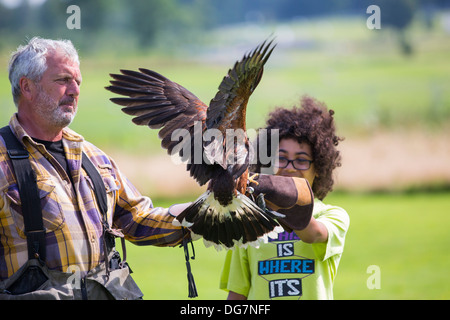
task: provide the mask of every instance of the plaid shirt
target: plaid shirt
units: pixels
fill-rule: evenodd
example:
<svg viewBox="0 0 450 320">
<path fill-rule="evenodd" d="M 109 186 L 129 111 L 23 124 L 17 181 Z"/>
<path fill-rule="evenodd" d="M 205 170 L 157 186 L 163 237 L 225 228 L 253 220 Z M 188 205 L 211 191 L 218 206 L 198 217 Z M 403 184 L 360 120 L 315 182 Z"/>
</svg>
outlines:
<svg viewBox="0 0 450 320">
<path fill-rule="evenodd" d="M 100 172 L 107 191 L 108 209 L 107 214 L 109 225 L 122 230 L 126 239 L 138 245 L 175 246 L 182 240 L 182 230 L 172 225 L 173 217 L 169 215 L 167 209 L 154 208 L 150 198 L 141 195 L 120 171 L 112 159 L 96 147 L 68 128 L 63 129 L 63 145 L 74 185 L 65 171 L 54 157 L 50 155 L 42 144 L 37 143 L 26 133 L 14 114 L 10 121 L 10 126 L 13 132 L 26 147 L 30 155 L 31 165 L 37 176 L 37 182 L 40 195 L 44 226 L 46 230 L 47 255 L 46 264 L 51 269 L 66 272 L 69 266 L 77 266 L 81 272 L 86 272 L 103 262 L 102 218 L 89 177 L 80 164 L 83 150 Z M 28 259 L 27 246 L 20 200 L 15 175 L 2 138 L 0 138 L 0 279 L 6 279 L 16 272 Z"/>
</svg>

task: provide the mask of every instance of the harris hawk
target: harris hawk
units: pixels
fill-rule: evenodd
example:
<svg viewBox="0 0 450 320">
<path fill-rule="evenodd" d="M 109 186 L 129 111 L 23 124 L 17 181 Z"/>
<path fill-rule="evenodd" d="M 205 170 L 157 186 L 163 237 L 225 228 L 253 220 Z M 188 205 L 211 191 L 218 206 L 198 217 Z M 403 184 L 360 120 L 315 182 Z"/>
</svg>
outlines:
<svg viewBox="0 0 450 320">
<path fill-rule="evenodd" d="M 123 106 L 122 111 L 127 114 L 133 116 L 132 121 L 138 125 L 145 125 L 152 129 L 159 129 L 158 135 L 162 146 L 170 155 L 177 154 L 187 163 L 187 169 L 200 186 L 208 183 L 206 191 L 195 201 L 175 218 L 174 222 L 189 228 L 193 236 L 201 236 L 207 246 L 213 244 L 218 250 L 222 247 L 231 248 L 236 244 L 244 247 L 248 245 L 258 246 L 260 241 L 266 242 L 268 236 L 273 237 L 283 230 L 277 220 L 277 213 L 266 209 L 258 200 L 258 205 L 245 195 L 247 191 L 247 182 L 250 178 L 248 172 L 250 156 L 248 139 L 246 133 L 246 109 L 249 98 L 261 80 L 264 66 L 276 45 L 266 40 L 234 64 L 222 81 L 215 96 L 210 102 L 209 107 L 184 87 L 154 71 L 142 68 L 138 71 L 120 70 L 120 74 L 111 74 L 112 80 L 106 89 L 114 93 L 124 96 L 109 99 L 114 103 Z"/>
</svg>

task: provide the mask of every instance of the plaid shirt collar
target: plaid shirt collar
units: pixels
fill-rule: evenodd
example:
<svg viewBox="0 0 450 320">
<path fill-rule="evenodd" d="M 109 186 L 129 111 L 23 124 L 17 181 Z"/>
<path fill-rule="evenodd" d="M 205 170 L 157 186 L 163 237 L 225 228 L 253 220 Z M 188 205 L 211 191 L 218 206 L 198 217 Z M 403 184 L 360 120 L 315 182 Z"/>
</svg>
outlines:
<svg viewBox="0 0 450 320">
<path fill-rule="evenodd" d="M 25 130 L 20 123 L 18 119 L 18 114 L 16 113 L 14 114 L 13 114 L 10 120 L 9 124 L 12 130 L 18 139 L 23 143 L 26 141 L 33 145 L 37 145 L 36 144 L 30 136 Z M 83 142 L 84 138 L 80 135 L 74 131 L 67 127 L 63 129 L 63 139 L 74 142 Z"/>
</svg>

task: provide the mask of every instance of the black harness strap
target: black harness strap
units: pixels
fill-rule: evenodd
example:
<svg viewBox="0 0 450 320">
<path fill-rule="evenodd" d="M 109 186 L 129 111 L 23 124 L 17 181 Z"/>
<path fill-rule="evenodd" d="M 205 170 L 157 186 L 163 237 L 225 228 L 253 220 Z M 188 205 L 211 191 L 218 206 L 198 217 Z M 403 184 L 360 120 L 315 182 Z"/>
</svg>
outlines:
<svg viewBox="0 0 450 320">
<path fill-rule="evenodd" d="M 93 184 L 95 194 L 98 206 L 102 214 L 103 236 L 103 241 L 104 257 L 107 277 L 109 277 L 110 272 L 110 268 L 108 259 L 108 255 L 111 249 L 115 247 L 115 238 L 107 220 L 107 197 L 104 183 L 99 173 L 93 164 L 84 152 L 82 154 L 82 166 L 90 178 Z M 125 255 L 125 250 L 124 239 L 122 236 L 122 247 Z"/>
<path fill-rule="evenodd" d="M 39 194 L 37 186 L 36 175 L 32 169 L 28 152 L 12 132 L 9 125 L 0 129 L 0 133 L 3 137 L 14 169 L 18 186 L 22 207 L 22 211 L 28 248 L 28 259 L 38 259 L 45 262 L 46 254 L 45 229 L 44 230 Z"/>
<path fill-rule="evenodd" d="M 106 219 L 107 207 L 107 197 L 104 183 L 99 173 L 95 167 L 85 153 L 83 151 L 82 156 L 82 166 L 90 178 L 94 186 L 94 190 L 96 195 L 97 203 L 102 213 L 104 220 Z"/>
</svg>

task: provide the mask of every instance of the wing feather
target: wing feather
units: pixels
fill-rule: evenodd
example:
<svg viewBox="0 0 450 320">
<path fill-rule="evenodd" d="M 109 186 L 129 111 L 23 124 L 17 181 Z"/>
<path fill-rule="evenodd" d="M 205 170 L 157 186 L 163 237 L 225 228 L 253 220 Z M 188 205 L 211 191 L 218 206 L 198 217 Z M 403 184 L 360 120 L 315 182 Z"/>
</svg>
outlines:
<svg viewBox="0 0 450 320">
<path fill-rule="evenodd" d="M 229 70 L 227 75 L 223 79 L 215 96 L 211 101 L 207 112 L 207 128 L 215 128 L 219 127 L 229 113 L 229 108 L 237 108 L 241 106 L 246 106 L 250 96 L 259 83 L 262 75 L 264 65 L 267 61 L 276 45 L 272 45 L 274 40 L 269 41 L 265 41 L 250 53 L 244 56 L 242 60 L 236 62 L 233 68 Z M 245 129 L 245 125 L 240 127 Z"/>
<path fill-rule="evenodd" d="M 255 49 L 234 64 L 222 81 L 215 96 L 210 102 L 209 108 L 207 110 L 206 127 L 209 129 L 213 128 L 219 130 L 222 134 L 224 141 L 227 139 L 227 129 L 234 129 L 233 134 L 240 128 L 244 133 L 244 139 L 234 145 L 228 154 L 224 151 L 228 147 L 225 143 L 222 145 L 219 143 L 204 142 L 204 146 L 210 154 L 222 154 L 224 158 L 217 160 L 221 165 L 232 173 L 235 178 L 239 177 L 248 167 L 248 158 L 249 148 L 248 139 L 245 132 L 246 128 L 245 117 L 246 119 L 246 109 L 249 98 L 261 80 L 264 65 L 271 54 L 275 46 L 272 41 L 265 41 Z M 230 158 L 230 154 L 235 156 Z"/>
<path fill-rule="evenodd" d="M 105 88 L 111 92 L 127 97 L 115 97 L 110 99 L 113 103 L 123 106 L 122 111 L 127 114 L 133 116 L 132 121 L 138 125 L 146 125 L 153 129 L 160 129 L 158 136 L 161 140 L 161 145 L 171 155 L 175 149 L 184 161 L 193 162 L 194 153 L 188 155 L 182 152 L 192 144 L 195 123 L 200 123 L 202 133 L 206 128 L 205 123 L 207 106 L 192 93 L 182 86 L 170 80 L 157 72 L 140 67 L 139 71 L 127 70 L 120 70 L 121 74 L 111 74 L 111 85 Z M 201 185 L 207 182 L 210 170 L 203 169 L 204 164 L 200 163 L 195 169 L 191 174 Z M 179 145 L 180 141 L 172 140 L 175 130 L 185 129 L 191 140 L 183 141 L 183 145 Z"/>
</svg>

